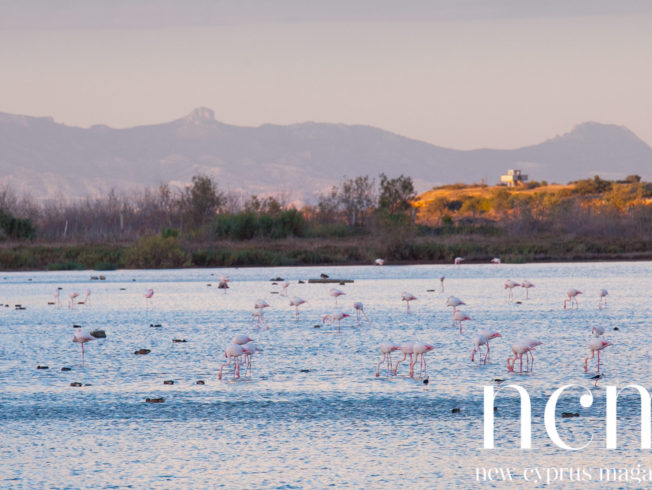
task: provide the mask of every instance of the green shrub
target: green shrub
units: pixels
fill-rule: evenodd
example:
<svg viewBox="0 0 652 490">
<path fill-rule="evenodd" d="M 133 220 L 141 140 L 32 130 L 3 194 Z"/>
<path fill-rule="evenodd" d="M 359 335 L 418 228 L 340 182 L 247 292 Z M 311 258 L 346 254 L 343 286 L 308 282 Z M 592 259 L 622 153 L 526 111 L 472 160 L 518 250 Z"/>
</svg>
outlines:
<svg viewBox="0 0 652 490">
<path fill-rule="evenodd" d="M 172 237 L 165 238 L 161 236 L 144 237 L 135 245 L 127 249 L 124 260 L 126 266 L 134 268 L 176 268 L 185 265 L 187 259 L 176 238 Z"/>
</svg>

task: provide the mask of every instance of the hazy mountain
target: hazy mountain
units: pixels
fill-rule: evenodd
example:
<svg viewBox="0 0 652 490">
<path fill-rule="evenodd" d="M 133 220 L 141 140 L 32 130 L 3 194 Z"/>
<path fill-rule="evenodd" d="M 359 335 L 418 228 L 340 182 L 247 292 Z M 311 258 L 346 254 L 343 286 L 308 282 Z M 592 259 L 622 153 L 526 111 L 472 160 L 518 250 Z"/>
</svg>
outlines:
<svg viewBox="0 0 652 490">
<path fill-rule="evenodd" d="M 376 177 L 381 171 L 390 176 L 404 174 L 413 177 L 420 191 L 444 183 L 486 181 L 494 184 L 508 168 L 519 168 L 528 173 L 531 179 L 565 182 L 598 174 L 608 178 L 622 178 L 629 174 L 638 174 L 652 181 L 652 149 L 625 127 L 595 123 L 582 123 L 570 132 L 536 145 L 510 150 L 483 149 L 464 151 L 443 148 L 368 126 L 315 123 L 310 122 L 285 126 L 267 124 L 253 128 L 228 125 L 216 121 L 210 109 L 200 108 L 183 118 L 167 123 L 123 129 L 114 129 L 101 125 L 85 128 L 68 127 L 49 118 L 38 118 L 0 113 L 0 170 L 2 181 L 21 191 L 28 191 L 37 198 L 79 197 L 107 191 L 112 188 L 126 190 L 168 182 L 179 185 L 189 182 L 192 176 L 201 173 L 214 176 L 223 188 L 254 193 L 289 192 L 294 199 L 304 199 L 327 189 L 345 176 L 369 175 Z"/>
</svg>

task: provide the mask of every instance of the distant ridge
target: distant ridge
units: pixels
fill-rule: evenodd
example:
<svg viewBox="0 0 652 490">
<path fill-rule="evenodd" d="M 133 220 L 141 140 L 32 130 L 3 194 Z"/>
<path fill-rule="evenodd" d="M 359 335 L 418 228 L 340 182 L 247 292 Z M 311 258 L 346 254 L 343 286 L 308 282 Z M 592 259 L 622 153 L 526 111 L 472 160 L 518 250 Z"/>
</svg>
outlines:
<svg viewBox="0 0 652 490">
<path fill-rule="evenodd" d="M 307 200 L 346 177 L 406 174 L 412 177 L 420 190 L 447 183 L 487 181 L 491 185 L 509 168 L 521 168 L 531 179 L 562 183 L 599 174 L 605 178 L 622 178 L 631 173 L 652 181 L 652 148 L 625 127 L 591 122 L 579 124 L 569 132 L 535 145 L 509 150 L 482 149 L 466 151 L 444 148 L 369 126 L 306 122 L 284 126 L 267 124 L 256 127 L 239 127 L 218 122 L 212 109 L 201 107 L 182 118 L 166 123 L 118 129 L 99 124 L 88 128 L 71 127 L 57 123 L 50 117 L 34 117 L 0 113 L 0 171 L 3 183 L 41 199 L 64 197 L 76 198 L 104 193 L 112 188 L 128 191 L 165 183 L 182 186 L 198 173 L 214 176 L 222 188 L 250 193 L 287 193 L 291 199 Z"/>
</svg>

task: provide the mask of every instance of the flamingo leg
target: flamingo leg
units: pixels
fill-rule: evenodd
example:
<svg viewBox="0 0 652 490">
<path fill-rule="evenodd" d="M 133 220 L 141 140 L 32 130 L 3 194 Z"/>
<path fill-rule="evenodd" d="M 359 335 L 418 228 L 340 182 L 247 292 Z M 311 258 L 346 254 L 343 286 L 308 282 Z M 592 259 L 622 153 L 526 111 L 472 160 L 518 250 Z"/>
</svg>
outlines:
<svg viewBox="0 0 652 490">
<path fill-rule="evenodd" d="M 597 354 L 597 372 L 599 375 L 600 371 L 600 351 L 598 351 Z"/>
<path fill-rule="evenodd" d="M 407 357 L 407 354 L 404 353 L 403 358 L 402 358 L 397 361 L 396 365 L 393 370 L 394 375 L 398 374 L 397 373 L 397 370 L 400 363 L 404 361 Z"/>
<path fill-rule="evenodd" d="M 82 359 L 82 366 L 84 363 L 84 343 L 81 343 Z"/>
<path fill-rule="evenodd" d="M 380 362 L 377 363 L 376 377 L 379 377 L 379 374 L 380 366 L 382 363 L 387 361 L 387 355 L 388 354 L 384 353 L 382 358 L 381 358 Z"/>
<path fill-rule="evenodd" d="M 489 357 L 490 349 L 488 342 L 486 345 L 486 351 L 484 359 L 484 364 L 486 364 Z"/>
<path fill-rule="evenodd" d="M 226 362 L 222 364 L 219 370 L 218 379 L 220 380 L 222 379 L 222 375 L 223 369 L 224 367 L 229 365 L 230 363 L 231 358 L 229 357 L 228 357 Z"/>
</svg>

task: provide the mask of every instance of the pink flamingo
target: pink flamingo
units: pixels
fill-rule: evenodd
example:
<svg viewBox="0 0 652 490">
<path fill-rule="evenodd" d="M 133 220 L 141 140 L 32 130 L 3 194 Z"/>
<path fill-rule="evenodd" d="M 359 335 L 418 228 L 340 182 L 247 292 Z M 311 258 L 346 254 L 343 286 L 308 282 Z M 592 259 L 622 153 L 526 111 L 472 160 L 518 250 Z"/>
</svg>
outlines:
<svg viewBox="0 0 652 490">
<path fill-rule="evenodd" d="M 267 323 L 264 318 L 264 308 L 271 307 L 266 301 L 262 299 L 258 299 L 254 306 L 254 311 L 252 314 L 252 319 L 254 319 L 257 327 L 260 328 L 260 324 L 263 323 L 268 331 L 269 327 Z"/>
<path fill-rule="evenodd" d="M 382 363 L 386 363 L 387 375 L 388 376 L 392 370 L 392 366 L 391 355 L 392 352 L 399 349 L 399 347 L 390 342 L 384 342 L 379 345 L 379 350 L 383 355 L 381 359 L 377 364 L 376 377 L 379 377 L 379 370 Z"/>
<path fill-rule="evenodd" d="M 241 346 L 243 351 L 244 360 L 242 361 L 246 363 L 246 367 L 245 376 L 247 372 L 251 373 L 251 363 L 252 357 L 256 352 L 260 350 L 255 343 L 251 342 Z"/>
<path fill-rule="evenodd" d="M 406 292 L 402 292 L 402 301 L 405 301 L 407 305 L 407 311 L 408 315 L 410 311 L 410 301 L 418 300 L 417 299 L 417 297 L 410 293 Z"/>
<path fill-rule="evenodd" d="M 338 289 L 334 288 L 331 288 L 329 292 L 330 295 L 335 298 L 335 303 L 337 306 L 337 297 L 347 294 L 342 291 Z"/>
<path fill-rule="evenodd" d="M 240 334 L 236 334 L 232 340 L 231 344 L 243 345 L 253 341 L 253 339 L 252 339 L 246 335 Z"/>
<path fill-rule="evenodd" d="M 84 302 L 82 302 L 86 305 L 90 305 L 90 301 L 91 291 L 90 289 L 87 289 L 85 295 Z"/>
<path fill-rule="evenodd" d="M 602 336 L 605 332 L 605 328 L 601 326 L 595 326 L 593 327 L 592 328 L 592 336 L 597 338 L 598 337 Z"/>
<path fill-rule="evenodd" d="M 504 289 L 509 289 L 509 293 L 508 298 L 511 302 L 513 299 L 513 288 L 516 287 L 521 286 L 520 284 L 512 280 L 506 280 L 505 284 L 504 285 Z"/>
<path fill-rule="evenodd" d="M 467 320 L 471 320 L 472 319 L 460 310 L 458 310 L 454 312 L 453 317 L 454 325 L 456 321 L 459 325 L 459 332 L 461 335 L 462 331 L 462 322 Z"/>
<path fill-rule="evenodd" d="M 287 297 L 287 290 L 290 284 L 290 283 L 286 281 L 281 284 L 281 290 L 279 294 L 281 296 Z"/>
<path fill-rule="evenodd" d="M 533 369 L 534 357 L 533 353 L 534 349 L 543 343 L 540 341 L 528 338 L 522 338 L 516 340 L 523 343 L 524 343 L 530 346 L 531 348 L 526 354 L 526 361 L 530 363 L 528 369 L 531 370 Z"/>
<path fill-rule="evenodd" d="M 530 369 L 527 363 L 527 354 L 531 352 L 535 347 L 535 345 L 532 345 L 531 341 L 525 340 L 519 340 L 512 345 L 512 351 L 514 355 L 507 358 L 507 366 L 508 372 L 514 372 L 514 365 L 516 360 L 519 359 L 520 361 L 520 370 L 519 372 L 523 373 L 522 363 L 524 353 L 526 356 L 526 372 L 529 372 Z"/>
<path fill-rule="evenodd" d="M 56 301 L 58 307 L 62 306 L 61 305 L 60 294 L 60 288 L 57 288 L 54 292 L 54 297 Z"/>
<path fill-rule="evenodd" d="M 75 292 L 71 292 L 69 296 L 68 308 L 74 308 L 75 303 L 75 299 L 79 296 L 79 293 Z"/>
<path fill-rule="evenodd" d="M 590 357 L 587 356 L 584 361 L 584 371 L 587 372 L 588 368 L 588 363 L 589 359 L 593 359 L 597 351 L 597 373 L 600 374 L 600 351 L 609 346 L 614 344 L 610 343 L 612 342 L 602 340 L 598 338 L 593 338 L 589 343 L 588 347 L 591 353 Z"/>
<path fill-rule="evenodd" d="M 224 290 L 224 294 L 226 294 L 227 290 L 229 287 L 228 283 L 232 281 L 231 280 L 228 276 L 220 276 L 218 279 L 219 283 L 218 284 L 218 289 L 222 289 Z"/>
<path fill-rule="evenodd" d="M 428 344 L 424 344 L 419 342 L 415 342 L 412 346 L 414 355 L 414 359 L 410 362 L 410 377 L 414 378 L 414 366 L 421 355 L 421 359 L 420 370 L 419 375 L 427 376 L 427 367 L 426 362 L 424 354 L 435 348 L 433 346 Z"/>
<path fill-rule="evenodd" d="M 225 352 L 225 356 L 228 361 L 222 364 L 219 370 L 218 379 L 221 380 L 222 378 L 222 372 L 224 367 L 229 365 L 233 359 L 234 365 L 234 375 L 236 378 L 240 378 L 240 358 L 244 353 L 242 346 L 237 344 L 231 344 L 226 348 Z"/>
<path fill-rule="evenodd" d="M 408 355 L 410 356 L 410 364 L 412 364 L 413 354 L 413 342 L 409 342 L 402 344 L 399 348 L 403 354 L 403 358 L 398 360 L 395 366 L 393 372 L 396 376 L 398 367 L 401 362 L 405 361 Z"/>
<path fill-rule="evenodd" d="M 483 344 L 486 348 L 485 356 L 483 360 L 483 364 L 486 364 L 490 354 L 490 350 L 489 341 L 494 338 L 501 337 L 501 333 L 486 330 L 482 330 L 475 335 L 472 340 L 474 344 L 474 348 L 471 357 L 471 361 L 474 362 L 474 358 L 476 351 L 480 355 L 480 349 Z"/>
<path fill-rule="evenodd" d="M 341 331 L 341 320 L 345 318 L 350 316 L 351 315 L 341 312 L 335 312 L 330 314 L 326 314 L 322 316 L 322 322 L 324 325 L 327 320 L 331 324 L 337 321 L 338 325 L 338 333 L 342 332 Z"/>
<path fill-rule="evenodd" d="M 529 281 L 526 280 L 522 281 L 521 286 L 521 287 L 526 289 L 526 299 L 529 299 L 529 288 L 535 287 L 535 285 Z"/>
<path fill-rule="evenodd" d="M 490 260 L 490 263 L 495 264 L 501 264 L 501 259 L 496 257 Z"/>
<path fill-rule="evenodd" d="M 380 266 L 384 265 L 384 259 L 380 258 L 376 258 L 375 261 L 375 265 Z"/>
<path fill-rule="evenodd" d="M 81 329 L 77 329 L 74 334 L 72 341 L 74 343 L 81 343 L 82 361 L 82 366 L 84 363 L 84 344 L 95 339 L 87 332 Z"/>
<path fill-rule="evenodd" d="M 307 302 L 303 299 L 297 296 L 293 296 L 290 300 L 290 306 L 294 306 L 295 307 L 296 315 L 296 319 L 298 319 L 299 315 L 298 307 L 301 305 L 306 303 Z"/>
<path fill-rule="evenodd" d="M 152 298 L 154 294 L 154 290 L 150 288 L 151 289 L 147 289 L 144 294 L 145 302 L 146 306 L 150 304 L 152 300 Z"/>
<path fill-rule="evenodd" d="M 582 294 L 582 292 L 574 288 L 572 288 L 567 291 L 567 295 L 568 299 L 564 300 L 564 308 L 565 310 L 567 306 L 567 302 L 570 302 L 570 307 L 572 308 L 574 302 L 578 309 L 579 305 L 576 297 L 580 294 Z"/>
<path fill-rule="evenodd" d="M 456 257 L 454 260 L 454 264 L 456 265 L 460 265 L 465 259 L 462 257 Z"/>
<path fill-rule="evenodd" d="M 444 291 L 444 284 L 445 276 L 441 275 L 439 279 L 440 280 L 441 290 L 442 294 Z"/>
<path fill-rule="evenodd" d="M 605 289 L 601 289 L 599 295 L 598 309 L 602 309 L 603 306 L 607 307 L 607 302 L 606 298 L 608 295 L 608 291 Z"/>
<path fill-rule="evenodd" d="M 371 323 L 364 310 L 364 307 L 362 302 L 355 302 L 354 301 L 353 306 L 356 311 L 357 319 L 358 324 L 360 324 L 360 318 L 362 314 L 367 321 L 367 322 Z"/>
<path fill-rule="evenodd" d="M 453 314 L 457 311 L 456 309 L 457 307 L 463 305 L 467 305 L 463 301 L 458 298 L 453 296 L 449 296 L 447 300 L 446 305 L 448 307 L 453 307 Z"/>
</svg>

